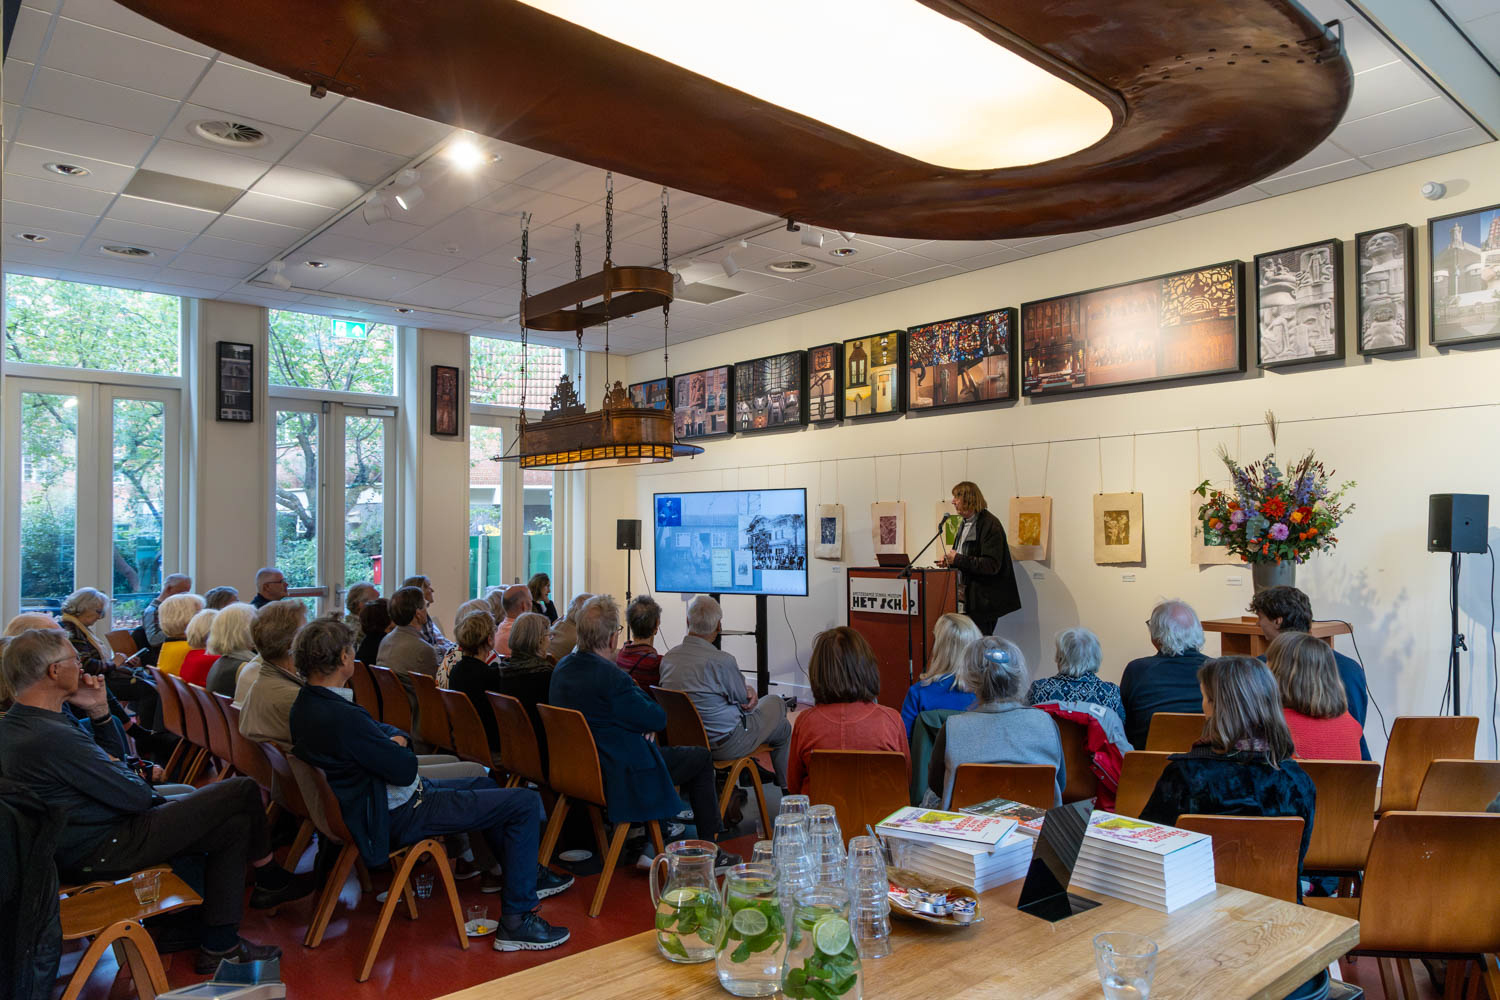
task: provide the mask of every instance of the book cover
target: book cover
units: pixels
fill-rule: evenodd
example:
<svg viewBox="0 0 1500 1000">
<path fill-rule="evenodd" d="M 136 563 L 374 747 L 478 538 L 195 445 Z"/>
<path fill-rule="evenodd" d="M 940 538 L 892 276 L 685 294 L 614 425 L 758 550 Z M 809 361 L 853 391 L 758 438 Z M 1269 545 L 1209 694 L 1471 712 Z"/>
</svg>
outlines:
<svg viewBox="0 0 1500 1000">
<path fill-rule="evenodd" d="M 992 850 L 1017 828 L 1017 822 L 1013 819 L 982 816 L 961 812 L 953 812 L 915 807 L 902 807 L 877 824 L 877 832 L 883 835 L 939 843 L 955 842 L 988 846 Z"/>
<path fill-rule="evenodd" d="M 966 807 L 964 811 L 978 815 L 1017 820 L 1020 831 L 1034 838 L 1038 836 L 1045 818 L 1046 810 L 1004 798 L 997 798 Z"/>
<path fill-rule="evenodd" d="M 1192 845 L 1211 840 L 1206 834 L 1199 833 L 1096 810 L 1091 814 L 1085 836 L 1085 847 L 1089 840 L 1099 841 L 1102 845 L 1118 845 L 1132 850 L 1165 856 Z"/>
</svg>

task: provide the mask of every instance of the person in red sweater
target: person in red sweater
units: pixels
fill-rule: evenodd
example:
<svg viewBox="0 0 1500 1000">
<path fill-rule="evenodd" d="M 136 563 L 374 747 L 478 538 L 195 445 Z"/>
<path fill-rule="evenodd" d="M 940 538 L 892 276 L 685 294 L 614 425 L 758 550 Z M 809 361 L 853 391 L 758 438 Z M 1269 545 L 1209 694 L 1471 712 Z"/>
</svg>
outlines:
<svg viewBox="0 0 1500 1000">
<path fill-rule="evenodd" d="M 1272 642 L 1267 652 L 1267 663 L 1278 682 L 1285 719 L 1293 739 L 1296 757 L 1302 759 L 1361 760 L 1362 725 L 1348 712 L 1347 699 L 1331 646 L 1306 632 L 1282 632 Z"/>
<path fill-rule="evenodd" d="M 616 654 L 616 664 L 627 672 L 640 688 L 650 696 L 650 687 L 659 685 L 662 657 L 653 644 L 660 624 L 661 606 L 649 595 L 639 595 L 632 600 L 625 612 L 631 638 Z"/>
<path fill-rule="evenodd" d="M 202 687 L 206 686 L 207 674 L 218 658 L 217 654 L 209 653 L 206 648 L 213 623 L 219 611 L 205 608 L 201 610 L 190 620 L 185 636 L 189 650 L 185 655 L 179 675 L 184 681 Z"/>
<path fill-rule="evenodd" d="M 900 751 L 906 758 L 909 771 L 910 757 L 905 726 L 898 711 L 875 703 L 881 687 L 875 654 L 863 636 L 845 625 L 822 632 L 815 638 L 807 673 L 816 705 L 797 716 L 790 742 L 786 792 L 804 794 L 812 755 L 815 750 L 853 750 Z"/>
</svg>

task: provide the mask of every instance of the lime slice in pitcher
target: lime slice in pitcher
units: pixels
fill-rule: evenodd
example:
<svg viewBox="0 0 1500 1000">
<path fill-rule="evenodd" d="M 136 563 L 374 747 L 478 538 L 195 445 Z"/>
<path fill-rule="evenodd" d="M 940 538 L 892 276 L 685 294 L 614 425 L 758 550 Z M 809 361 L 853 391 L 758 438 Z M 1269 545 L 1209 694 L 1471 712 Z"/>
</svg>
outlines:
<svg viewBox="0 0 1500 1000">
<path fill-rule="evenodd" d="M 851 939 L 850 927 L 847 921 L 841 917 L 829 915 L 819 919 L 814 928 L 814 942 L 818 951 L 830 956 L 840 954 L 849 946 Z"/>
<path fill-rule="evenodd" d="M 663 894 L 663 900 L 675 907 L 690 905 L 696 901 L 698 891 L 691 888 L 678 888 L 670 890 Z"/>
<path fill-rule="evenodd" d="M 734 930 L 743 938 L 754 938 L 768 931 L 769 923 L 765 914 L 754 908 L 744 908 L 735 913 L 732 921 Z"/>
</svg>

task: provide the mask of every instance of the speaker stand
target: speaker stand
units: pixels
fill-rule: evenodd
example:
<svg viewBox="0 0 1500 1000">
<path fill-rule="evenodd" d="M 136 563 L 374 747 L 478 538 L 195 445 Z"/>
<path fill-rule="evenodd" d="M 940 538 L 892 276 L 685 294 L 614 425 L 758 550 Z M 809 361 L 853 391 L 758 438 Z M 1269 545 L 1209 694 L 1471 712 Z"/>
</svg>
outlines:
<svg viewBox="0 0 1500 1000">
<path fill-rule="evenodd" d="M 631 549 L 627 547 L 626 551 L 627 555 L 627 571 L 625 593 L 627 607 L 632 599 L 631 588 L 631 574 L 632 570 Z"/>
<path fill-rule="evenodd" d="M 1459 630 L 1459 591 L 1461 555 L 1454 551 L 1451 555 L 1450 578 L 1451 642 L 1450 649 L 1450 679 L 1452 716 L 1460 716 L 1460 651 L 1467 651 L 1465 636 Z"/>
</svg>

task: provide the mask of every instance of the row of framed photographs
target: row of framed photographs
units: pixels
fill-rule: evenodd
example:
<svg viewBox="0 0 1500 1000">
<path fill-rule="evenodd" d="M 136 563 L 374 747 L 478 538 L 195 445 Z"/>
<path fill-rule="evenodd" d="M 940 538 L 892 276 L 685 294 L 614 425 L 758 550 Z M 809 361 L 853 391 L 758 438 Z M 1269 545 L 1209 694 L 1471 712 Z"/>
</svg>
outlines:
<svg viewBox="0 0 1500 1000">
<path fill-rule="evenodd" d="M 1019 309 L 1003 308 L 630 385 L 634 404 L 673 410 L 678 439 L 756 432 L 792 426 L 1014 401 L 1020 395 L 1048 395 L 1244 372 L 1247 281 L 1242 261 L 1228 262 L 1025 303 Z M 1343 241 L 1328 239 L 1254 257 L 1256 364 L 1268 369 L 1344 358 Z M 1442 346 L 1500 338 L 1500 206 L 1429 219 L 1430 342 Z M 1366 356 L 1413 350 L 1417 346 L 1415 232 L 1404 223 L 1360 233 L 1354 238 L 1357 351 Z"/>
</svg>

